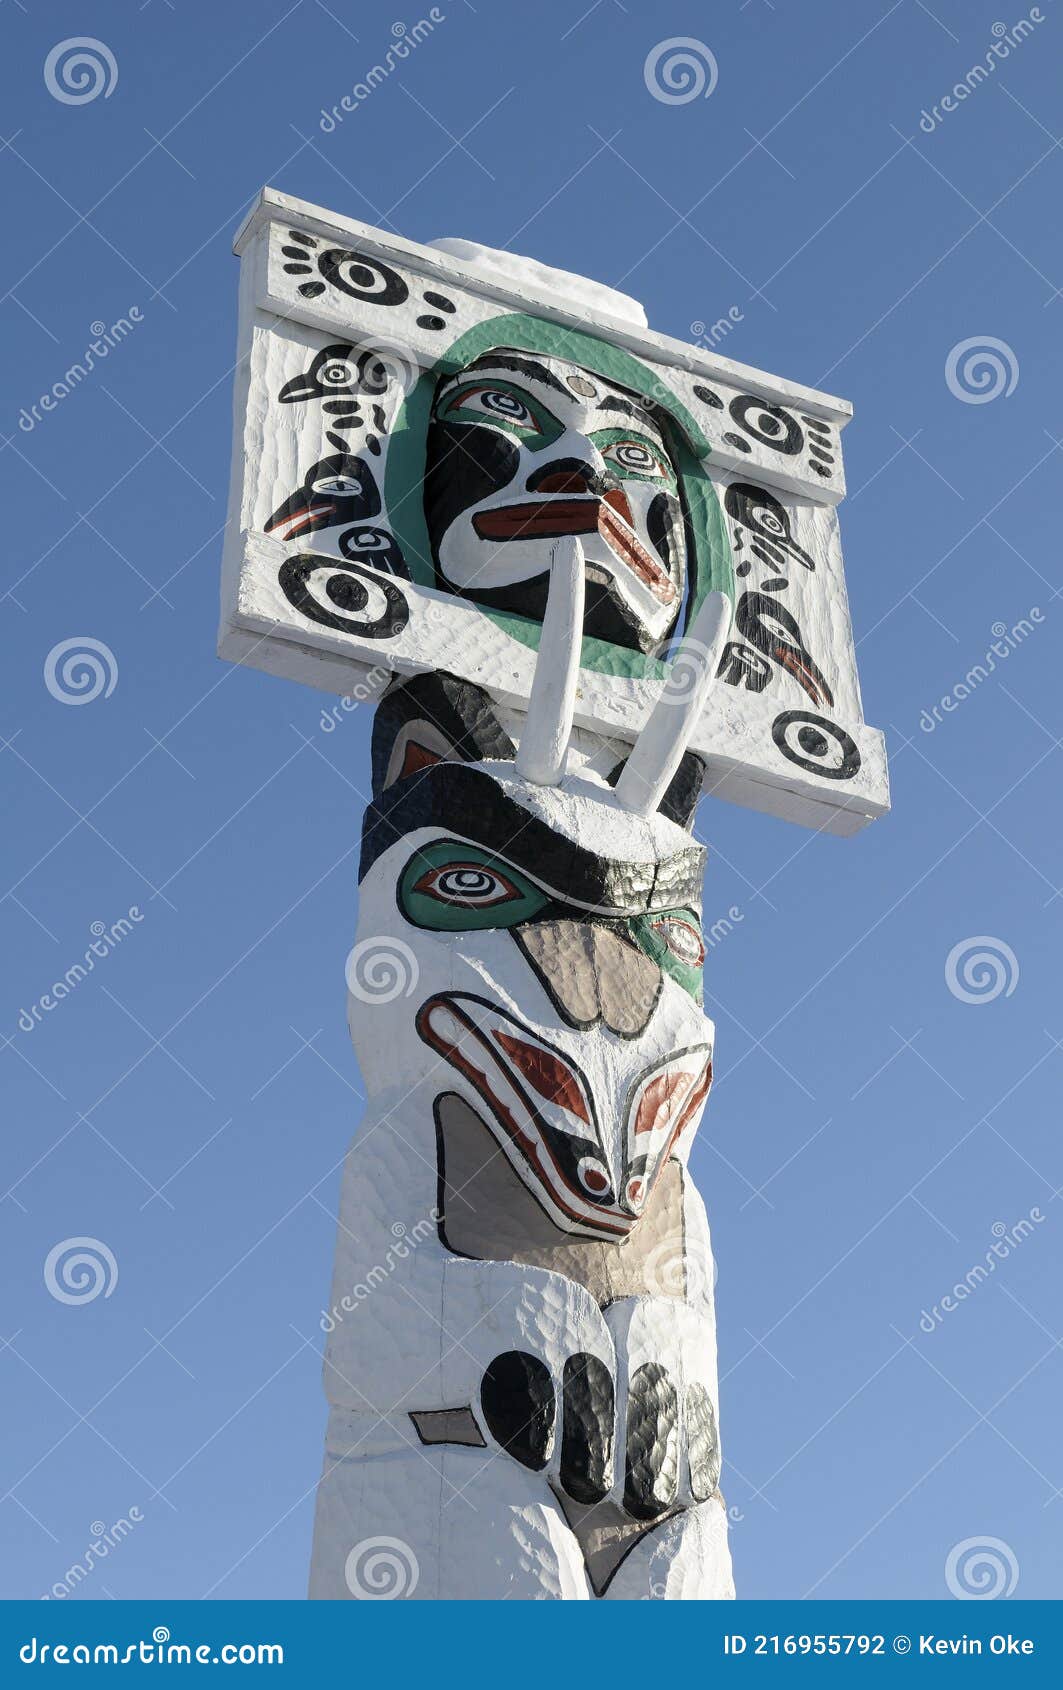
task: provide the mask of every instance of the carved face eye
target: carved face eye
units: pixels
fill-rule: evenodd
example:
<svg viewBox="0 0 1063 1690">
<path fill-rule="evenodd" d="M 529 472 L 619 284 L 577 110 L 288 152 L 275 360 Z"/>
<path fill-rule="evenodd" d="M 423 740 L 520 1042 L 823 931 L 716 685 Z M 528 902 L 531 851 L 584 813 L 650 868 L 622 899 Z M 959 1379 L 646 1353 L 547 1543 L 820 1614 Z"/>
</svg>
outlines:
<svg viewBox="0 0 1063 1690">
<path fill-rule="evenodd" d="M 445 903 L 466 905 L 476 908 L 489 908 L 520 896 L 520 890 L 504 875 L 480 864 L 459 862 L 431 869 L 416 882 L 414 890 Z"/>
<path fill-rule="evenodd" d="M 361 482 L 357 477 L 341 474 L 333 474 L 319 478 L 310 484 L 310 492 L 317 494 L 336 496 L 354 496 L 361 492 Z"/>
<path fill-rule="evenodd" d="M 339 389 L 348 387 L 357 382 L 358 370 L 349 362 L 336 358 L 326 361 L 317 374 L 322 386 Z"/>
<path fill-rule="evenodd" d="M 678 917 L 669 917 L 654 922 L 653 927 L 673 957 L 688 968 L 697 969 L 703 965 L 705 953 L 704 943 L 698 929 L 691 923 Z"/>
<path fill-rule="evenodd" d="M 655 477 L 663 479 L 669 477 L 669 471 L 660 454 L 645 441 L 633 438 L 615 440 L 603 449 L 602 457 L 624 473 L 630 475 Z"/>
<path fill-rule="evenodd" d="M 751 508 L 749 512 L 749 519 L 756 528 L 781 538 L 785 538 L 787 534 L 787 528 L 777 511 L 768 506 L 759 505 Z"/>
<path fill-rule="evenodd" d="M 453 932 L 512 926 L 537 914 L 547 902 L 546 896 L 517 869 L 476 846 L 444 839 L 422 847 L 408 862 L 400 884 L 399 905 L 409 921 L 422 928 Z"/>
<path fill-rule="evenodd" d="M 523 431 L 534 433 L 540 433 L 539 424 L 529 405 L 514 391 L 498 387 L 484 386 L 466 391 L 459 396 L 458 405 L 459 410 L 477 413 L 490 420 L 506 422 Z"/>
</svg>

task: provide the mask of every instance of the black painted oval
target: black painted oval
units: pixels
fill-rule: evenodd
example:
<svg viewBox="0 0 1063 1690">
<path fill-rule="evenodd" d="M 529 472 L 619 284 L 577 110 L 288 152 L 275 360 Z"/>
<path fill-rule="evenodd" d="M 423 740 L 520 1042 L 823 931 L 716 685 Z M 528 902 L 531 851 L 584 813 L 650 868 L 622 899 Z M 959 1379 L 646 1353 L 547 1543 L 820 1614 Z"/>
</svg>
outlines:
<svg viewBox="0 0 1063 1690">
<path fill-rule="evenodd" d="M 640 1520 L 654 1520 L 675 1503 L 678 1487 L 678 1400 L 675 1387 L 665 1369 L 655 1361 L 638 1368 L 631 1379 L 628 1408 L 624 1507 L 628 1513 Z"/>
<path fill-rule="evenodd" d="M 590 1504 L 601 1501 L 613 1486 L 614 1396 L 613 1379 L 608 1369 L 596 1356 L 579 1353 L 568 1358 L 564 1367 L 560 1482 L 566 1493 L 581 1503 Z"/>
<path fill-rule="evenodd" d="M 500 1354 L 487 1368 L 481 1386 L 481 1404 L 487 1425 L 493 1437 L 518 1462 L 536 1471 L 544 1468 L 552 1451 L 555 1410 L 555 1394 L 550 1372 L 543 1362 L 531 1354 L 515 1350 Z"/>
</svg>

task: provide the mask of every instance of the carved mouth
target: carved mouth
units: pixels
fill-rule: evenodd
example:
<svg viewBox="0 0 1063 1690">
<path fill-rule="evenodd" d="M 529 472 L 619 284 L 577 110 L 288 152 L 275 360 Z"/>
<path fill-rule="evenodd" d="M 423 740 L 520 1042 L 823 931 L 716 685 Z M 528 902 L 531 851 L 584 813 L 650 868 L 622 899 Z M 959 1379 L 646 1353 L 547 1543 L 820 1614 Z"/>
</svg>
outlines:
<svg viewBox="0 0 1063 1690">
<path fill-rule="evenodd" d="M 555 1221 L 567 1231 L 620 1240 L 633 1228 L 638 1215 L 619 1205 L 614 1194 L 615 1182 L 599 1137 L 589 1085 L 572 1063 L 530 1030 L 485 1000 L 462 994 L 440 994 L 427 1000 L 418 1011 L 416 1027 L 422 1039 L 473 1086 L 490 1111 L 502 1149 L 525 1180 L 530 1169 L 536 1193 Z"/>
<path fill-rule="evenodd" d="M 601 533 L 615 555 L 650 591 L 661 604 L 671 605 L 677 600 L 678 590 L 667 573 L 641 543 L 620 510 L 620 500 L 629 511 L 624 494 L 607 493 L 603 499 L 595 495 L 579 497 L 558 497 L 516 503 L 478 512 L 473 519 L 473 527 L 481 538 L 503 543 L 533 539 L 549 539 L 571 534 Z"/>
</svg>

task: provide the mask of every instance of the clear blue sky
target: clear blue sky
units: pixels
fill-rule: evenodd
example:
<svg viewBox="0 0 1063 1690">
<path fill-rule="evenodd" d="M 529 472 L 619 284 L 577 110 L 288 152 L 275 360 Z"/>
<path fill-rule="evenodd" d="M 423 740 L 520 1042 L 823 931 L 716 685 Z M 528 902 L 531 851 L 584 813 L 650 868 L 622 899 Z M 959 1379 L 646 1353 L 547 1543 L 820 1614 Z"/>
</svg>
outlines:
<svg viewBox="0 0 1063 1690">
<path fill-rule="evenodd" d="M 1061 1010 L 1060 491 L 1063 154 L 1058 7 L 950 113 L 939 105 L 1015 17 L 982 0 L 627 5 L 445 1 L 432 35 L 331 135 L 317 122 L 421 13 L 321 0 L 24 6 L 3 6 L 4 371 L 5 655 L 3 953 L 3 1317 L 3 1595 L 41 1595 L 105 1526 L 138 1509 L 143 1522 L 80 1588 L 82 1595 L 285 1597 L 303 1594 L 324 1418 L 316 1322 L 328 1290 L 339 1163 L 361 1107 L 344 1021 L 343 961 L 353 933 L 357 828 L 367 777 L 368 711 L 319 732 L 324 697 L 215 660 L 217 581 L 229 462 L 237 273 L 230 237 L 262 183 L 422 239 L 450 233 L 527 253 L 636 293 L 656 329 L 682 337 L 738 308 L 728 354 L 852 399 L 843 534 L 867 717 L 890 734 L 894 812 L 852 841 L 828 839 L 716 802 L 702 807 L 708 921 L 737 905 L 743 919 L 708 958 L 720 1075 L 694 1157 L 718 1252 L 725 1479 L 743 1596 L 943 1597 L 947 1555 L 971 1537 L 1003 1540 L 1028 1598 L 1061 1593 Z M 716 92 L 679 106 L 651 98 L 642 69 L 657 41 L 700 37 L 719 63 Z M 52 45 L 79 34 L 105 41 L 118 66 L 112 94 L 78 106 L 54 99 L 42 75 Z M 98 1238 L 119 1265 L 113 1295 L 70 1307 L 48 1294 L 42 1269 L 55 1243 Z M 43 666 L 57 642 L 103 641 L 118 666 L 112 693 L 72 708 L 48 692 Z M 972 404 L 950 392 L 945 361 L 960 341 L 999 340 L 1010 392 Z M 31 429 L 18 421 L 94 338 L 134 306 L 142 319 L 90 377 Z M 18 1016 L 134 904 L 143 917 L 67 1000 L 23 1032 Z M 1012 991 L 965 1003 L 945 983 L 949 952 L 981 934 L 994 941 Z M 1035 1207 L 1028 1236 L 927 1333 L 919 1319 Z M 954 710 L 925 718 L 1007 629 L 1038 610 L 1030 632 Z"/>
</svg>

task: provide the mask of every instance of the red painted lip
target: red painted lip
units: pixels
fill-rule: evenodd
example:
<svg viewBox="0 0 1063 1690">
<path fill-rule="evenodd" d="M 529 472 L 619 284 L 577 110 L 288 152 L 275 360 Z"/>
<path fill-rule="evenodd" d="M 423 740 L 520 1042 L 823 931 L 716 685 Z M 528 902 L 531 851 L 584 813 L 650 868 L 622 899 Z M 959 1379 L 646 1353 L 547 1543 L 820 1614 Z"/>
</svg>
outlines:
<svg viewBox="0 0 1063 1690">
<path fill-rule="evenodd" d="M 619 511 L 619 501 L 628 509 L 627 501 L 622 493 L 601 498 L 594 496 L 569 498 L 555 497 L 537 501 L 525 501 L 477 513 L 472 525 L 481 538 L 502 542 L 535 538 L 548 539 L 570 534 L 601 533 L 616 555 L 649 589 L 662 604 L 674 604 L 678 595 L 676 587 L 667 574 L 642 545 Z"/>
</svg>

